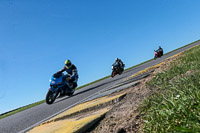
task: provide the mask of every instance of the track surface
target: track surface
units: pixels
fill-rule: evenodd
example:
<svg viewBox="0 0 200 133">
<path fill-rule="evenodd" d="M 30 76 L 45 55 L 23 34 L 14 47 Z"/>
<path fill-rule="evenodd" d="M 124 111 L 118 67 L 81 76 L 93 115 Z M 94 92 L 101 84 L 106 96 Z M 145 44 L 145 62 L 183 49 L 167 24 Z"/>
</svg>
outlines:
<svg viewBox="0 0 200 133">
<path fill-rule="evenodd" d="M 11 133 L 24 132 L 28 129 L 51 117 L 55 115 L 59 112 L 61 112 L 70 107 L 79 103 L 88 97 L 92 95 L 101 90 L 103 90 L 108 87 L 119 82 L 123 79 L 149 67 L 157 64 L 169 57 L 185 50 L 198 44 L 200 44 L 200 41 L 199 41 L 180 49 L 162 57 L 152 61 L 146 63 L 136 67 L 124 72 L 121 76 L 118 75 L 113 78 L 109 78 L 98 82 L 91 85 L 83 88 L 75 92 L 74 96 L 72 97 L 64 97 L 56 100 L 53 105 L 48 105 L 45 103 L 18 113 L 0 120 L 0 133 Z"/>
</svg>

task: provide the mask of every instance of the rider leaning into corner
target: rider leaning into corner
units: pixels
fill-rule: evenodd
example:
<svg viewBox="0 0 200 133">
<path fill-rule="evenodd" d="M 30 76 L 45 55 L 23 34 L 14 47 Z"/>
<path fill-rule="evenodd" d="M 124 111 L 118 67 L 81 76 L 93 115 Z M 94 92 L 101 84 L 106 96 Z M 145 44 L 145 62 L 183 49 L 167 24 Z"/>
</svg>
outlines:
<svg viewBox="0 0 200 133">
<path fill-rule="evenodd" d="M 59 71 L 58 72 L 58 73 L 66 71 L 68 73 L 65 77 L 65 78 L 68 82 L 73 84 L 72 90 L 73 89 L 75 89 L 77 87 L 78 75 L 77 69 L 75 65 L 71 63 L 71 61 L 70 60 L 66 60 L 65 62 L 65 66 Z"/>
<path fill-rule="evenodd" d="M 119 66 L 122 70 L 123 72 L 124 68 L 124 65 L 121 59 L 117 58 L 116 57 L 114 64 L 113 62 L 113 66 L 116 64 L 120 65 Z"/>
</svg>

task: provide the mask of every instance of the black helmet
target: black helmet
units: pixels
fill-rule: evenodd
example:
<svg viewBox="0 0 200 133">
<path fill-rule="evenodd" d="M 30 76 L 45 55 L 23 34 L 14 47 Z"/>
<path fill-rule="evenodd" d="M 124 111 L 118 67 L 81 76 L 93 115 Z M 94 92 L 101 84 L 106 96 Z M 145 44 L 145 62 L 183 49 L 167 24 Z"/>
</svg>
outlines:
<svg viewBox="0 0 200 133">
<path fill-rule="evenodd" d="M 119 59 L 120 58 L 116 58 L 115 61 L 118 61 Z"/>
<path fill-rule="evenodd" d="M 162 46 L 159 46 L 159 50 L 161 47 Z"/>
</svg>

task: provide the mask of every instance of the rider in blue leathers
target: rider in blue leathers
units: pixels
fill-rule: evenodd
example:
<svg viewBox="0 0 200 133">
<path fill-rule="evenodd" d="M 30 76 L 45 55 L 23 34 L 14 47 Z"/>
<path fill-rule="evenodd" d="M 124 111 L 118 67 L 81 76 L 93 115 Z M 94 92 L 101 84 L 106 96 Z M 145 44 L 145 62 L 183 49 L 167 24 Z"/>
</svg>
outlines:
<svg viewBox="0 0 200 133">
<path fill-rule="evenodd" d="M 63 72 L 66 71 L 68 73 L 65 77 L 65 78 L 68 82 L 73 83 L 73 85 L 72 89 L 75 89 L 77 87 L 78 75 L 77 69 L 75 65 L 71 63 L 71 61 L 70 60 L 66 60 L 65 62 L 65 66 L 59 71 L 58 70 L 58 74 L 59 72 Z"/>
</svg>

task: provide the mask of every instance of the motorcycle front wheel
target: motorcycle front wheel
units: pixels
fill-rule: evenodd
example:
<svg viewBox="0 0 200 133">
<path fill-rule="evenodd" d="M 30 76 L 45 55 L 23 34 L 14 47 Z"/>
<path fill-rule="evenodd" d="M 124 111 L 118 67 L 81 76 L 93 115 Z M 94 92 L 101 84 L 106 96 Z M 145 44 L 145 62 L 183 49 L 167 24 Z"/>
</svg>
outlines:
<svg viewBox="0 0 200 133">
<path fill-rule="evenodd" d="M 115 76 L 115 72 L 113 71 L 112 70 L 111 77 L 114 77 Z"/>
<path fill-rule="evenodd" d="M 47 95 L 46 96 L 46 102 L 47 104 L 51 104 L 55 101 L 56 97 L 56 94 L 51 91 L 48 91 Z"/>
<path fill-rule="evenodd" d="M 158 59 L 157 58 L 156 54 L 154 57 L 154 60 Z"/>
</svg>

